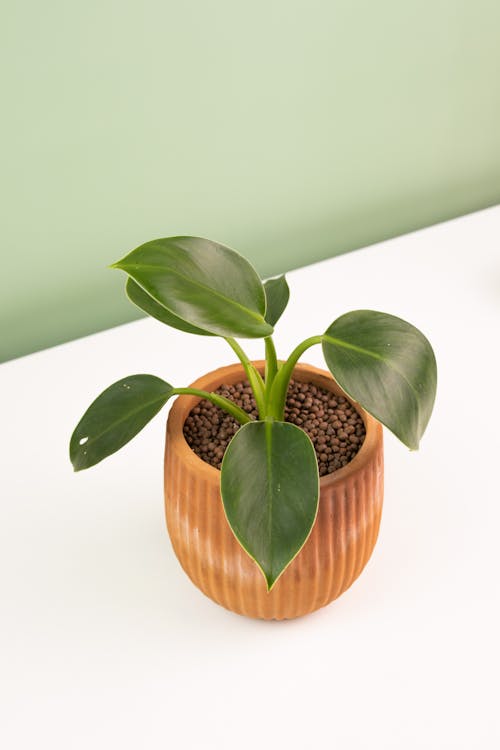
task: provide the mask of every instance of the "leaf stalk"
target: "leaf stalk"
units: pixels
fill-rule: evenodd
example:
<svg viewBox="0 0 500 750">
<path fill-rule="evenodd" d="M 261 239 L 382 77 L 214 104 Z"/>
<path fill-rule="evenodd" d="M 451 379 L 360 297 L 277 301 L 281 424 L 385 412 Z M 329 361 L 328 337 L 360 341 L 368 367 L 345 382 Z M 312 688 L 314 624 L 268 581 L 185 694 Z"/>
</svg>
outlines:
<svg viewBox="0 0 500 750">
<path fill-rule="evenodd" d="M 277 373 L 272 386 L 267 403 L 269 413 L 277 419 L 283 421 L 286 401 L 286 397 L 290 380 L 294 369 L 299 359 L 306 350 L 315 345 L 322 343 L 323 335 L 310 337 L 299 344 L 292 352 L 289 357 L 282 365 Z"/>
<path fill-rule="evenodd" d="M 227 412 L 237 420 L 242 425 L 247 423 L 253 421 L 249 414 L 239 407 L 232 401 L 220 395 L 193 388 L 174 388 L 171 395 L 193 395 L 209 401 Z"/>
<path fill-rule="evenodd" d="M 265 385 L 261 375 L 249 359 L 240 345 L 232 337 L 224 337 L 226 341 L 235 353 L 242 364 L 246 375 L 254 394 L 260 419 L 264 418 L 266 412 Z"/>
</svg>

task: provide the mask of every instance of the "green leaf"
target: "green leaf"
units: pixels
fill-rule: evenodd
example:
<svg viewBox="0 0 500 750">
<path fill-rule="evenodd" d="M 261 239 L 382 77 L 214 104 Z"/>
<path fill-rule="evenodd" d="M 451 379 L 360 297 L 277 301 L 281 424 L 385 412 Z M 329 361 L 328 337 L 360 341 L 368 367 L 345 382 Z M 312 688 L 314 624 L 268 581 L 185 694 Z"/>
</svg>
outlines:
<svg viewBox="0 0 500 750">
<path fill-rule="evenodd" d="M 127 377 L 113 384 L 97 397 L 85 413 L 75 429 L 70 442 L 70 458 L 75 471 L 89 468 L 115 452 L 128 442 L 151 420 L 167 401 L 173 390 L 172 386 L 159 378 L 144 373 Z"/>
<path fill-rule="evenodd" d="M 126 284 L 126 293 L 130 301 L 149 315 L 166 324 L 172 327 L 188 333 L 209 336 L 214 335 L 209 332 L 192 325 L 183 320 L 158 303 L 137 284 L 133 279 L 129 277 Z"/>
<path fill-rule="evenodd" d="M 305 432 L 293 424 L 275 421 L 250 422 L 240 428 L 228 446 L 222 463 L 221 478 L 221 491 L 225 512 L 229 523 L 240 544 L 258 565 L 264 575 L 269 591 L 284 570 L 298 553 L 307 539 L 315 520 L 318 506 L 319 484 L 317 461 L 313 445 Z"/>
<path fill-rule="evenodd" d="M 264 337 L 270 335 L 273 329 L 264 319 L 266 301 L 263 285 L 254 268 L 238 253 L 218 243 L 198 237 L 172 237 L 151 241 L 137 248 L 112 266 L 123 270 L 157 302 L 167 310 L 193 326 L 220 336 L 250 338 Z"/>
<path fill-rule="evenodd" d="M 329 369 L 340 386 L 364 408 L 387 427 L 405 444 L 411 449 L 417 449 L 431 415 L 436 393 L 437 377 L 436 360 L 430 343 L 418 329 L 398 317 L 369 310 L 357 310 L 339 317 L 328 329 L 323 337 L 323 352 Z"/>
<path fill-rule="evenodd" d="M 264 286 L 267 302 L 265 318 L 268 323 L 274 327 L 286 308 L 289 300 L 290 291 L 285 276 L 283 275 L 275 278 L 269 279 L 264 282 Z"/>
</svg>

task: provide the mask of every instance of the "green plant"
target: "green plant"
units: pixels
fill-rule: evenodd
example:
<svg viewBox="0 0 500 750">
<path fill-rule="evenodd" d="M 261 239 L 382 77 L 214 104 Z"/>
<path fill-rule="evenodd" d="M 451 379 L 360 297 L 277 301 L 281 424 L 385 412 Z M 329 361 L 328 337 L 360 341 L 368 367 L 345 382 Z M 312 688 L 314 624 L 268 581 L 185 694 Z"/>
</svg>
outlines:
<svg viewBox="0 0 500 750">
<path fill-rule="evenodd" d="M 410 449 L 416 449 L 432 413 L 437 381 L 436 361 L 430 344 L 419 330 L 395 316 L 368 310 L 356 310 L 338 317 L 324 332 L 300 343 L 285 361 L 278 361 L 272 337 L 273 329 L 288 303 L 289 289 L 284 276 L 262 282 L 253 267 L 238 253 L 220 244 L 198 237 L 174 237 L 145 243 L 111 266 L 127 272 L 126 292 L 131 301 L 149 315 L 189 334 L 222 336 L 240 360 L 255 396 L 260 419 L 254 420 L 232 402 L 216 394 L 188 388 L 177 388 L 157 377 L 143 374 L 129 376 L 111 385 L 90 406 L 75 429 L 70 442 L 70 457 L 76 471 L 92 466 L 122 447 L 175 395 L 192 394 L 209 400 L 231 414 L 242 425 L 228 445 L 221 468 L 221 493 L 227 519 L 238 541 L 259 566 L 270 590 L 280 575 L 303 546 L 315 521 L 319 496 L 319 478 L 315 452 L 309 436 L 300 428 L 283 420 L 288 385 L 297 361 L 309 347 L 321 343 L 328 368 L 344 391 L 387 427 Z M 234 338 L 264 338 L 266 366 L 263 378 Z"/>
</svg>

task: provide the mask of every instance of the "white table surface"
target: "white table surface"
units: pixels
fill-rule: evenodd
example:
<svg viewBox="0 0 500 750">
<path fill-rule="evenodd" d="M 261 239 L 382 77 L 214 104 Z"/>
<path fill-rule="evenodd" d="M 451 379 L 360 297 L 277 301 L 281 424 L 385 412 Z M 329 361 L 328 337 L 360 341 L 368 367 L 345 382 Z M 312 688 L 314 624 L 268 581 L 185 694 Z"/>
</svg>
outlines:
<svg viewBox="0 0 500 750">
<path fill-rule="evenodd" d="M 351 309 L 372 308 L 399 315 L 423 329 L 435 347 L 439 371 L 438 397 L 433 417 L 418 453 L 411 453 L 386 432 L 386 497 L 380 536 L 370 563 L 353 587 L 332 605 L 304 618 L 281 623 L 254 621 L 229 613 L 206 598 L 192 585 L 176 561 L 165 528 L 162 491 L 162 460 L 166 410 L 122 451 L 87 472 L 73 473 L 66 453 L 70 432 L 92 399 L 109 384 L 128 374 L 150 371 L 177 385 L 187 385 L 204 372 L 234 360 L 225 342 L 178 333 L 152 320 L 138 321 L 0 366 L 1 419 L 0 584 L 0 746 L 6 750 L 50 748 L 54 750 L 132 748 L 227 749 L 283 748 L 488 749 L 500 747 L 499 694 L 500 493 L 497 483 L 500 454 L 498 393 L 500 354 L 500 206 L 289 273 L 292 300 L 277 329 L 276 340 L 281 357 L 306 336 L 320 333 L 339 315 Z M 321 366 L 319 347 L 308 351 L 304 359 Z M 245 343 L 252 357 L 261 357 L 260 341 Z"/>
</svg>

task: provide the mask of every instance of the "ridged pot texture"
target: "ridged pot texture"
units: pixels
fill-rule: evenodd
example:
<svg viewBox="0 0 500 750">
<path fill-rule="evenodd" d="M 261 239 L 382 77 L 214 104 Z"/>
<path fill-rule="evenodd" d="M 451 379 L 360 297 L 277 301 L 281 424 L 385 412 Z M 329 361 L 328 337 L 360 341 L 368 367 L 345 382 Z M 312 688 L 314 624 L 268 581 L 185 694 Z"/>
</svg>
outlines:
<svg viewBox="0 0 500 750">
<path fill-rule="evenodd" d="M 263 574 L 238 543 L 225 517 L 220 492 L 220 471 L 203 461 L 191 449 L 183 436 L 183 425 L 190 411 L 201 399 L 182 395 L 175 401 L 168 416 L 165 458 L 165 501 L 167 525 L 174 550 L 184 570 L 196 586 L 214 601 L 230 610 L 249 617 L 280 620 L 302 616 L 328 604 L 349 588 L 362 571 L 371 555 L 378 535 L 383 501 L 383 448 L 382 425 L 355 404 L 365 423 L 366 436 L 361 449 L 351 462 L 341 469 L 321 478 L 318 515 L 308 540 L 268 594 Z M 222 384 L 233 384 L 245 378 L 241 364 L 235 364 L 209 373 L 195 382 L 192 387 L 212 391 Z M 313 384 L 345 396 L 329 373 L 308 365 L 298 364 L 294 372 L 294 379 Z M 259 369 L 263 372 L 264 362 L 256 362 Z"/>
</svg>

